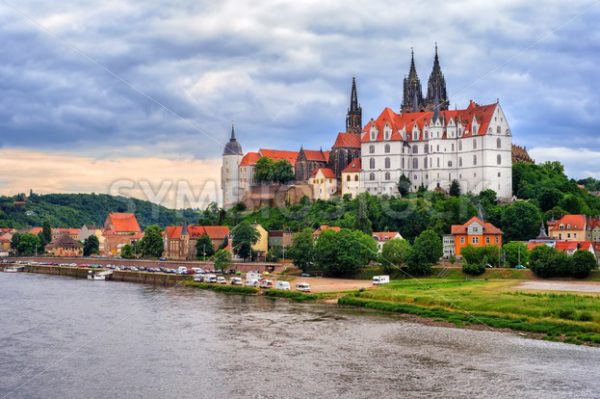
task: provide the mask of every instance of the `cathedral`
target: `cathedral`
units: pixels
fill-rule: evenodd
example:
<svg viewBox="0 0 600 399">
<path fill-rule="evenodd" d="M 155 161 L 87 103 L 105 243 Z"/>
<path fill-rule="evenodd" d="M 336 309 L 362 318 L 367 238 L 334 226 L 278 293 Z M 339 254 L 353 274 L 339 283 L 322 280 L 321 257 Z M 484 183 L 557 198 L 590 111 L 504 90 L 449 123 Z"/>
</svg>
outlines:
<svg viewBox="0 0 600 399">
<path fill-rule="evenodd" d="M 359 103 L 356 78 L 352 81 L 344 131 L 337 134 L 329 150 L 310 150 L 301 146 L 298 151 L 266 149 L 244 153 L 232 127 L 231 136 L 223 152 L 222 180 L 223 206 L 227 209 L 241 202 L 253 209 L 264 205 L 277 206 L 297 202 L 304 196 L 314 199 L 328 199 L 334 196 L 355 195 L 362 192 L 368 192 L 374 195 L 400 195 L 397 188 L 399 179 L 403 176 L 411 181 L 411 191 L 423 188 L 447 192 L 452 181 L 458 181 L 463 192 L 477 193 L 486 189 L 493 189 L 501 199 L 509 199 L 512 195 L 512 135 L 505 115 L 498 101 L 492 104 L 480 105 L 471 101 L 467 108 L 451 110 L 436 44 L 425 97 L 416 67 L 414 53 L 412 49 L 408 75 L 404 78 L 402 102 L 398 112 L 386 107 L 378 117 L 363 124 L 361 107 Z M 294 170 L 295 181 L 285 185 L 258 185 L 254 178 L 256 164 L 261 157 L 288 161 Z"/>
</svg>

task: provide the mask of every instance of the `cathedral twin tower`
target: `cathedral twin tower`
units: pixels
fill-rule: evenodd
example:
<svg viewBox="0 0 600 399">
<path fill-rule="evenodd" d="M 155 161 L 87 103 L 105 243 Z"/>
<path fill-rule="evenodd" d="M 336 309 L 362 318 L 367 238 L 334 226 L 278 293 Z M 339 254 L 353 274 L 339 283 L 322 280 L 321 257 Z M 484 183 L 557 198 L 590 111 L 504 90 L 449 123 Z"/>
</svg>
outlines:
<svg viewBox="0 0 600 399">
<path fill-rule="evenodd" d="M 446 89 L 445 79 L 440 67 L 438 53 L 436 43 L 433 68 L 428 81 L 427 90 L 427 96 L 423 98 L 421 83 L 416 70 L 414 59 L 414 52 L 411 50 L 411 61 L 409 73 L 404 79 L 403 100 L 401 107 L 401 113 L 428 111 L 433 111 L 436 104 L 439 104 L 439 110 L 447 110 L 449 105 Z"/>
</svg>

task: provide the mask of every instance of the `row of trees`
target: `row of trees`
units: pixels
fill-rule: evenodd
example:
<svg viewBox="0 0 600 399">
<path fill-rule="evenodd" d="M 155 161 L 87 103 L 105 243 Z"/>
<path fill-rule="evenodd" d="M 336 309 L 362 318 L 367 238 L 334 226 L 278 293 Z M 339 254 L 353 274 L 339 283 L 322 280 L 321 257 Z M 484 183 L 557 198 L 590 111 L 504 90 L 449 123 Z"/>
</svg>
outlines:
<svg viewBox="0 0 600 399">
<path fill-rule="evenodd" d="M 259 183 L 275 183 L 286 184 L 295 179 L 295 174 L 292 165 L 286 160 L 273 161 L 271 158 L 263 157 L 257 161 L 255 168 L 255 180 Z"/>
<path fill-rule="evenodd" d="M 588 276 L 592 270 L 597 267 L 597 262 L 595 256 L 588 251 L 577 250 L 572 256 L 548 246 L 543 245 L 535 248 L 531 251 L 530 258 L 530 268 L 537 276 L 545 278 L 552 277 L 567 277 L 584 278 Z"/>
</svg>

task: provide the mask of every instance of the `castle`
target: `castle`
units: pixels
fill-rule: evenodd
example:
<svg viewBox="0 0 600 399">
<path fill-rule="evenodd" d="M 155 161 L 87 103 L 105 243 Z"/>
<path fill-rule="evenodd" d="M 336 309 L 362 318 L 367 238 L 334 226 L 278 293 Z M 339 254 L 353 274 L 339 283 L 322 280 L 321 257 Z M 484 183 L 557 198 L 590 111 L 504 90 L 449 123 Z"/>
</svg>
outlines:
<svg viewBox="0 0 600 399">
<path fill-rule="evenodd" d="M 301 149 L 297 152 L 267 149 L 244 153 L 232 126 L 231 137 L 224 150 L 222 172 L 223 206 L 227 209 L 242 201 L 251 207 L 297 202 L 303 195 L 313 199 L 327 199 L 337 195 L 356 195 L 362 192 L 368 192 L 374 195 L 399 195 L 398 182 L 402 176 L 410 180 L 410 191 L 417 191 L 421 186 L 433 190 L 447 191 L 454 180 L 458 181 L 462 191 L 476 194 L 485 189 L 493 189 L 501 199 L 509 199 L 512 195 L 512 133 L 499 101 L 484 106 L 471 101 L 465 109 L 450 109 L 445 80 L 440 64 L 436 44 L 433 66 L 427 85 L 427 93 L 424 98 L 412 50 L 409 72 L 404 81 L 402 104 L 398 113 L 386 107 L 378 117 L 363 125 L 355 78 L 353 78 L 345 131 L 337 134 L 330 151 Z M 287 160 L 294 169 L 295 179 L 294 184 L 264 186 L 256 183 L 254 177 L 256 163 L 264 156 L 275 161 Z"/>
</svg>

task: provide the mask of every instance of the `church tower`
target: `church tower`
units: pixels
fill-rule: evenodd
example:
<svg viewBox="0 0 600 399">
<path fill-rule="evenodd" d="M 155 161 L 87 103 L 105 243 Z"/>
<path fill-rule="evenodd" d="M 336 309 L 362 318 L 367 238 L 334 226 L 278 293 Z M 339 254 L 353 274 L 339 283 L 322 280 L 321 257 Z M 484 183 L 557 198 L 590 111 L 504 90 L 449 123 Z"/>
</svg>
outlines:
<svg viewBox="0 0 600 399">
<path fill-rule="evenodd" d="M 436 96 L 439 102 L 439 110 L 448 110 L 449 104 L 446 89 L 445 79 L 440 67 L 438 53 L 437 42 L 435 48 L 435 52 L 433 68 L 428 83 L 427 96 L 425 102 L 425 108 L 428 110 L 433 110 Z"/>
<path fill-rule="evenodd" d="M 362 109 L 358 103 L 356 83 L 355 76 L 352 80 L 352 85 L 350 103 L 346 119 L 346 132 L 360 134 L 362 131 Z"/>
<path fill-rule="evenodd" d="M 404 113 L 421 111 L 424 107 L 424 102 L 422 92 L 422 88 L 420 80 L 417 74 L 414 59 L 414 52 L 411 48 L 411 63 L 408 77 L 404 77 L 403 94 L 403 101 L 401 107 L 401 112 Z"/>
<path fill-rule="evenodd" d="M 232 125 L 230 141 L 224 147 L 222 168 L 221 172 L 222 180 L 221 185 L 223 193 L 223 205 L 224 209 L 229 209 L 239 202 L 241 200 L 239 186 L 239 165 L 243 155 L 242 147 L 237 141 L 235 134 L 234 126 Z"/>
</svg>

